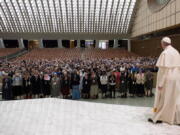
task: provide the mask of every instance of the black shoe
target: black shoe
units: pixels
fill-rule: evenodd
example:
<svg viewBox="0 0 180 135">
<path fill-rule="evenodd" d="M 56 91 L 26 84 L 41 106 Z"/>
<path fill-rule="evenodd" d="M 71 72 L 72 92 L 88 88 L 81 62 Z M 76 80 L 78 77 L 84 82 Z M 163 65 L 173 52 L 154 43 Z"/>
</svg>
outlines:
<svg viewBox="0 0 180 135">
<path fill-rule="evenodd" d="M 155 123 L 155 124 L 159 124 L 163 123 L 163 122 L 159 120 L 158 119 Z M 153 121 L 151 118 L 148 118 L 148 122 L 153 123 L 154 123 Z"/>
<path fill-rule="evenodd" d="M 153 120 L 150 118 L 148 118 L 148 122 L 153 123 Z"/>
<path fill-rule="evenodd" d="M 164 123 L 162 121 L 158 120 L 157 119 L 156 124 L 159 124 Z"/>
</svg>

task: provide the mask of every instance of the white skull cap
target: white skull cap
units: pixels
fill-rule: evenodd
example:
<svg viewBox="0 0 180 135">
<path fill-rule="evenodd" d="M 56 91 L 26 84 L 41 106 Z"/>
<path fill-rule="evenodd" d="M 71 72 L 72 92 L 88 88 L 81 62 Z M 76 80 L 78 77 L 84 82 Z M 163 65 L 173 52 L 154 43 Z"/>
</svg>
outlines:
<svg viewBox="0 0 180 135">
<path fill-rule="evenodd" d="M 171 44 L 171 39 L 169 37 L 165 37 L 161 40 L 166 43 Z"/>
</svg>

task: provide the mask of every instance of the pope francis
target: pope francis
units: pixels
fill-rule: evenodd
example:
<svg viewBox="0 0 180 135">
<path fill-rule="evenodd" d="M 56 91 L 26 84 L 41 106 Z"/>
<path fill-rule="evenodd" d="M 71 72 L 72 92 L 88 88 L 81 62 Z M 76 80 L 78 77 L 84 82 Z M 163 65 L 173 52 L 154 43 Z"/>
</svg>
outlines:
<svg viewBox="0 0 180 135">
<path fill-rule="evenodd" d="M 158 123 L 167 122 L 165 123 L 174 124 L 180 124 L 180 55 L 178 51 L 174 48 L 172 47 L 171 43 L 171 39 L 168 37 L 164 37 L 161 42 L 161 45 L 164 50 L 161 54 L 156 64 L 156 65 L 159 69 L 157 75 L 156 93 L 155 97 L 154 108 L 154 113 L 153 117 L 148 119 L 149 122 Z"/>
</svg>

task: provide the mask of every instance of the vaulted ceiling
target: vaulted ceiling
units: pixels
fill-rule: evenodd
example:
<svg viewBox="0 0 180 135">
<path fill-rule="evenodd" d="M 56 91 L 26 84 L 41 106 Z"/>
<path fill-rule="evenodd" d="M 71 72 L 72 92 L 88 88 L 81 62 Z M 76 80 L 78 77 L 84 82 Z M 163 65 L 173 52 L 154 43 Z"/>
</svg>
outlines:
<svg viewBox="0 0 180 135">
<path fill-rule="evenodd" d="M 68 33 L 72 34 L 105 34 L 125 35 L 129 33 L 131 23 L 134 9 L 137 0 L 0 0 L 0 33 L 47 33 L 51 34 L 55 33 L 68 34 Z"/>
</svg>

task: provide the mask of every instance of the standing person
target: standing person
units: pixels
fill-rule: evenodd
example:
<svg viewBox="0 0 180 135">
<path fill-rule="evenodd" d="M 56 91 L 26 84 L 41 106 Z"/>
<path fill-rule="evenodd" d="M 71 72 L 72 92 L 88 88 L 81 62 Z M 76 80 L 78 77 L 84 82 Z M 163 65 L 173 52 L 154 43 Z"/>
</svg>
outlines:
<svg viewBox="0 0 180 135">
<path fill-rule="evenodd" d="M 137 87 L 136 80 L 136 76 L 135 78 L 136 73 L 132 73 L 132 87 L 133 91 L 132 94 L 133 92 L 133 96 L 134 98 L 137 92 Z"/>
<path fill-rule="evenodd" d="M 116 78 L 116 89 L 118 89 L 119 91 L 120 83 L 120 75 L 121 75 L 119 70 L 116 70 L 114 73 L 114 74 Z"/>
<path fill-rule="evenodd" d="M 178 51 L 171 45 L 171 39 L 168 37 L 164 37 L 161 42 L 161 45 L 164 50 L 161 54 L 156 64 L 157 67 L 159 68 L 157 76 L 156 92 L 155 96 L 154 109 L 154 114 L 152 118 L 148 119 L 149 122 L 158 123 L 167 122 L 165 123 L 174 124 L 180 124 L 180 55 Z"/>
<path fill-rule="evenodd" d="M 50 95 L 50 87 L 51 77 L 47 74 L 45 74 L 44 77 L 43 81 L 44 85 L 43 83 L 44 89 L 44 95 L 45 97 L 49 97 Z"/>
<path fill-rule="evenodd" d="M 12 81 L 13 79 L 13 85 L 12 83 L 13 87 L 13 94 L 15 99 L 21 99 L 22 91 L 22 75 L 21 77 L 20 73 L 16 72 L 13 76 Z"/>
<path fill-rule="evenodd" d="M 102 92 L 102 98 L 106 98 L 107 97 L 106 93 L 107 91 L 108 77 L 105 71 L 104 71 L 100 77 L 101 88 Z"/>
<path fill-rule="evenodd" d="M 137 77 L 136 77 L 138 73 L 139 72 L 133 72 L 133 77 L 132 82 L 133 80 L 133 85 L 132 86 L 134 90 L 134 93 L 137 97 L 138 95 L 138 90 Z"/>
<path fill-rule="evenodd" d="M 92 72 L 91 77 L 91 83 L 90 96 L 92 99 L 97 99 L 98 97 L 98 92 L 99 94 L 98 87 L 98 80 L 97 76 L 95 72 Z"/>
<path fill-rule="evenodd" d="M 136 81 L 137 89 L 136 93 L 137 91 L 137 96 L 142 97 L 143 97 L 145 93 L 144 89 L 144 85 L 145 79 L 144 73 L 142 73 L 141 69 L 136 75 Z"/>
<path fill-rule="evenodd" d="M 67 73 L 68 72 L 64 72 L 63 77 L 62 75 L 61 86 L 61 91 L 64 99 L 65 97 L 65 99 L 69 97 L 68 96 L 70 93 L 70 79 Z"/>
<path fill-rule="evenodd" d="M 74 99 L 80 99 L 80 92 L 79 87 L 80 81 L 80 77 L 76 69 L 72 74 L 71 76 L 71 80 L 72 94 L 72 99 L 76 100 Z"/>
<path fill-rule="evenodd" d="M 149 97 L 153 95 L 152 93 L 153 83 L 153 75 L 151 71 L 149 70 L 148 70 L 145 75 L 145 96 Z"/>
<path fill-rule="evenodd" d="M 129 73 L 128 76 L 127 80 L 128 78 L 127 83 L 128 81 L 128 88 L 130 96 L 130 97 L 134 97 L 135 93 L 133 86 L 133 73 Z"/>
<path fill-rule="evenodd" d="M 80 73 L 80 83 L 79 88 L 80 92 L 82 92 L 83 86 L 83 79 L 85 75 L 85 74 L 84 70 L 81 70 Z"/>
<path fill-rule="evenodd" d="M 140 95 L 142 98 L 145 94 L 144 83 L 145 85 L 145 76 L 143 71 L 141 69 L 140 71 L 140 76 L 141 80 L 140 87 Z"/>
<path fill-rule="evenodd" d="M 57 73 L 54 73 L 52 78 L 51 81 L 51 96 L 54 97 L 58 97 L 60 94 L 60 79 L 57 75 Z"/>
<path fill-rule="evenodd" d="M 12 100 L 13 99 L 12 86 L 12 80 L 8 75 L 8 73 L 4 73 L 3 77 L 4 75 L 2 82 L 2 99 L 5 100 Z"/>
<path fill-rule="evenodd" d="M 111 71 L 111 74 L 108 79 L 109 86 L 110 94 L 110 98 L 112 98 L 112 94 L 114 99 L 115 97 L 115 93 L 116 89 L 115 91 L 116 82 L 116 78 L 113 71 L 112 73 Z"/>
<path fill-rule="evenodd" d="M 0 92 L 2 92 L 2 88 L 3 80 L 3 73 L 4 72 L 0 71 Z"/>
<path fill-rule="evenodd" d="M 39 86 L 40 84 L 40 98 L 43 98 L 44 96 L 44 77 L 42 71 L 39 76 L 40 82 Z"/>
<path fill-rule="evenodd" d="M 32 98 L 38 98 L 41 90 L 40 89 L 40 78 L 35 72 L 31 77 L 31 82 L 32 86 L 31 84 L 32 88 L 31 86 L 32 92 Z"/>
<path fill-rule="evenodd" d="M 88 75 L 89 74 L 85 74 L 84 78 L 83 79 L 83 91 L 82 89 L 83 94 L 83 98 L 89 99 L 88 98 L 90 97 L 90 93 L 91 81 Z"/>
<path fill-rule="evenodd" d="M 23 78 L 23 88 L 25 92 L 25 98 L 28 99 L 29 99 L 31 94 L 32 94 L 31 91 L 31 82 L 30 77 L 28 73 L 26 73 Z"/>
<path fill-rule="evenodd" d="M 102 73 L 99 71 L 96 73 L 97 80 L 98 88 L 99 89 L 101 90 L 101 86 L 100 77 Z"/>
<path fill-rule="evenodd" d="M 126 75 L 124 71 L 121 72 L 120 81 L 120 94 L 122 98 L 127 98 L 127 80 Z"/>
</svg>

